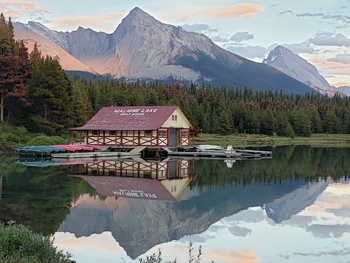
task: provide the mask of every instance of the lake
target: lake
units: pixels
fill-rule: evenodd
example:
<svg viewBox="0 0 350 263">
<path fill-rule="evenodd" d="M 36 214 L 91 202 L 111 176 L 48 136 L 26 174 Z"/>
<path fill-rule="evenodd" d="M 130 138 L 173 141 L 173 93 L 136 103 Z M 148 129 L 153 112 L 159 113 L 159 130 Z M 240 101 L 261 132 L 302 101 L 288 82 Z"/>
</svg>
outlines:
<svg viewBox="0 0 350 263">
<path fill-rule="evenodd" d="M 50 161 L 17 160 L 12 157 L 2 156 L 0 163 L 0 220 L 11 220 L 28 225 L 34 232 L 55 236 L 55 245 L 64 250 L 70 252 L 77 263 L 102 262 L 139 262 L 138 258 L 144 258 L 161 250 L 163 261 L 178 259 L 177 262 L 188 262 L 188 245 L 193 242 L 193 254 L 197 256 L 198 248 L 202 247 L 201 262 L 231 262 L 244 263 L 267 262 L 350 262 L 350 160 L 350 148 L 295 146 L 265 148 L 273 152 L 272 159 L 259 160 L 251 159 L 228 162 L 221 160 L 185 160 L 181 159 L 155 160 L 130 159 L 125 161 L 115 160 L 91 160 L 81 164 Z"/>
</svg>

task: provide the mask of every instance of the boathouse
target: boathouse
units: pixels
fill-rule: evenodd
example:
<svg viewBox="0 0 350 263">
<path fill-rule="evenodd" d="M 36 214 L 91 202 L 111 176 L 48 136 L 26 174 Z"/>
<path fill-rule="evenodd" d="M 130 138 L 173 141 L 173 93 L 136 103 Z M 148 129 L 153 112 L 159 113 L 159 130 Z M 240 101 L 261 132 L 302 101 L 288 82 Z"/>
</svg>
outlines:
<svg viewBox="0 0 350 263">
<path fill-rule="evenodd" d="M 194 132 L 195 130 L 178 106 L 143 106 L 115 107 L 104 107 L 83 126 L 69 129 L 72 133 L 72 143 L 73 141 L 73 131 L 80 131 L 80 143 L 91 144 L 89 145 L 118 146 L 175 147 L 181 147 L 190 146 L 191 142 L 191 131 L 192 133 L 192 145 L 194 145 Z M 82 135 L 86 138 L 82 141 Z"/>
</svg>

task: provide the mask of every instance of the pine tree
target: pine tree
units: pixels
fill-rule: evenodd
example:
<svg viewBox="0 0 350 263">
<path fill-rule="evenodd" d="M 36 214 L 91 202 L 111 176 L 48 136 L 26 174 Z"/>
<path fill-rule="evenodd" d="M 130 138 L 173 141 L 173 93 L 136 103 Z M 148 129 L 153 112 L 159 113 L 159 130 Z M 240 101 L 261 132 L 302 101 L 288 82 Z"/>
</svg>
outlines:
<svg viewBox="0 0 350 263">
<path fill-rule="evenodd" d="M 79 127 L 84 125 L 87 121 L 88 120 L 87 115 L 88 111 L 87 106 L 84 102 L 83 92 L 85 92 L 80 89 L 78 81 L 77 83 L 76 81 L 72 86 L 72 98 L 73 110 L 74 114 L 73 115 L 74 121 L 73 126 L 75 127 Z"/>
<path fill-rule="evenodd" d="M 228 135 L 233 133 L 233 123 L 231 118 L 230 117 L 231 114 L 226 111 L 222 111 L 219 117 L 217 133 L 221 135 Z"/>
<path fill-rule="evenodd" d="M 38 130 L 50 135 L 60 135 L 66 133 L 68 128 L 72 127 L 74 123 L 74 112 L 71 99 L 72 93 L 72 87 L 67 75 L 61 67 L 58 61 L 48 56 L 45 59 L 41 58 L 32 70 L 32 76 L 29 81 L 29 85 L 31 93 L 33 115 L 32 118 Z"/>
<path fill-rule="evenodd" d="M 32 51 L 29 55 L 30 59 L 30 63 L 32 67 L 36 66 L 36 65 L 41 59 L 42 58 L 41 51 L 39 51 L 37 44 L 38 43 L 35 43 Z"/>
<path fill-rule="evenodd" d="M 25 96 L 26 97 L 28 90 L 25 82 L 28 72 L 28 56 L 26 48 L 24 46 L 23 42 L 19 43 L 15 42 L 14 37 L 13 25 L 10 18 L 7 25 L 4 16 L 1 12 L 0 19 L 0 120 L 2 124 L 4 121 L 4 110 L 7 109 L 9 115 L 11 105 L 15 101 L 26 102 Z"/>
<path fill-rule="evenodd" d="M 261 118 L 262 116 L 261 124 L 261 128 L 260 132 L 267 135 L 272 135 L 273 133 L 273 126 L 274 118 L 273 113 L 271 109 L 272 108 L 267 108 L 266 110 L 262 111 Z"/>
<path fill-rule="evenodd" d="M 154 89 L 149 89 L 145 98 L 145 104 L 148 106 L 157 106 L 159 102 L 158 99 L 157 95 Z"/>
<path fill-rule="evenodd" d="M 304 110 L 300 109 L 296 111 L 294 117 L 293 128 L 295 132 L 296 135 L 301 136 L 309 137 L 311 134 L 312 133 L 311 128 L 311 121 L 308 115 Z"/>
</svg>

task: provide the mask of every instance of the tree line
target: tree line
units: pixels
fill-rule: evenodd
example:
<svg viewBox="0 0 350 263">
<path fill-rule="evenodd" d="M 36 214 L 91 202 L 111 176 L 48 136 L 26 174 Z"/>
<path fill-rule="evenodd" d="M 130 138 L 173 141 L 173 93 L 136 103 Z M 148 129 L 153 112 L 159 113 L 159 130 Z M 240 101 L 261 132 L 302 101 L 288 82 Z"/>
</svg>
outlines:
<svg viewBox="0 0 350 263">
<path fill-rule="evenodd" d="M 121 81 L 113 79 L 99 80 L 95 78 L 89 81 L 77 76 L 70 80 L 60 65 L 59 61 L 49 56 L 43 57 L 36 43 L 32 52 L 28 55 L 28 50 L 23 41 L 18 42 L 14 40 L 13 26 L 10 19 L 7 24 L 4 17 L 1 13 L 0 20 L 0 107 L 1 123 L 8 122 L 18 125 L 22 125 L 31 131 L 44 133 L 50 135 L 61 135 L 67 132 L 67 128 L 82 126 L 101 108 L 107 106 L 175 105 L 180 107 L 193 126 L 203 133 L 214 133 L 224 135 L 238 133 L 260 134 L 286 136 L 290 137 L 299 136 L 309 136 L 314 133 L 350 133 L 350 117 L 349 98 L 337 96 L 331 98 L 317 93 L 295 94 L 286 94 L 276 91 L 262 91 L 253 93 L 250 89 L 246 88 L 242 90 L 223 87 L 213 87 L 209 84 L 198 86 L 196 84 L 182 85 L 178 82 L 171 84 L 165 84 L 157 81 L 151 82 L 140 81 L 132 82 Z"/>
</svg>

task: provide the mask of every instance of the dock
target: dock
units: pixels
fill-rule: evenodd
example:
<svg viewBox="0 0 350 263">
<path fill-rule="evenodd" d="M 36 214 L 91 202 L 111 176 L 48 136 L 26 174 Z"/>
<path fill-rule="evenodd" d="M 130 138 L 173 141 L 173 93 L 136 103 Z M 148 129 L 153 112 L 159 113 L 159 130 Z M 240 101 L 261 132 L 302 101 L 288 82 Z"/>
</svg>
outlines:
<svg viewBox="0 0 350 263">
<path fill-rule="evenodd" d="M 86 152 L 70 153 L 72 152 L 64 153 L 59 153 L 51 154 L 52 157 L 58 159 L 66 159 L 70 160 L 71 159 L 88 158 L 92 158 L 94 159 L 111 157 L 113 158 L 120 157 L 124 158 L 131 157 L 140 157 L 142 151 L 147 147 L 139 146 L 137 147 L 136 147 L 132 150 L 128 152 L 124 152 L 104 151 Z"/>
<path fill-rule="evenodd" d="M 27 146 L 16 149 L 21 155 L 42 157 L 44 156 L 49 158 L 71 160 L 87 159 L 87 158 L 95 160 L 103 158 L 134 158 L 144 156 L 152 157 L 155 153 L 155 157 L 160 157 L 160 152 L 163 157 L 180 158 L 219 159 L 225 159 L 227 160 L 238 159 L 236 160 L 253 158 L 258 159 L 272 159 L 272 151 L 249 150 L 231 149 L 233 147 L 213 149 L 206 149 L 194 146 L 185 148 L 169 147 L 158 147 L 136 146 L 125 147 L 109 146 L 99 146 L 99 148 L 89 145 L 57 145 L 55 146 Z"/>
<path fill-rule="evenodd" d="M 228 150 L 224 149 L 220 150 L 216 150 L 194 151 L 174 151 L 167 147 L 162 147 L 162 149 L 166 151 L 168 156 L 171 157 L 197 157 L 205 159 L 209 158 L 222 159 L 222 158 L 227 159 L 238 159 L 255 158 L 268 159 L 272 158 L 272 152 L 270 151 L 247 150 L 242 150 L 236 149 Z"/>
</svg>

